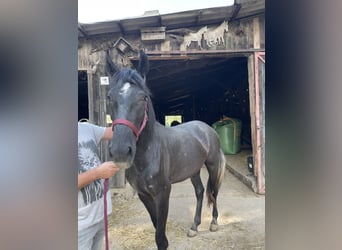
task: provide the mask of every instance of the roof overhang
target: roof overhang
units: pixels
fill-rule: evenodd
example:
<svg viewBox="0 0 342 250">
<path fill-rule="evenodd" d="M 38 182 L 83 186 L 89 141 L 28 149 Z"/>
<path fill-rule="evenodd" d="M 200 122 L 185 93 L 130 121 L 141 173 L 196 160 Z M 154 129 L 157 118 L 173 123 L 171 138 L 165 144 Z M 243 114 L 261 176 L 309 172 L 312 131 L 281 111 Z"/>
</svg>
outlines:
<svg viewBox="0 0 342 250">
<path fill-rule="evenodd" d="M 187 28 L 197 26 L 215 24 L 222 22 L 224 20 L 230 21 L 262 14 L 265 10 L 265 1 L 263 0 L 235 1 L 234 5 L 228 6 L 194 10 L 161 15 L 157 12 L 144 16 L 133 18 L 129 18 L 120 20 L 116 20 L 86 24 L 78 23 L 78 37 L 87 39 L 93 36 L 105 35 L 106 34 L 119 34 L 123 36 L 129 34 L 140 32 L 141 28 L 152 27 L 166 27 L 166 30 L 181 28 Z"/>
</svg>

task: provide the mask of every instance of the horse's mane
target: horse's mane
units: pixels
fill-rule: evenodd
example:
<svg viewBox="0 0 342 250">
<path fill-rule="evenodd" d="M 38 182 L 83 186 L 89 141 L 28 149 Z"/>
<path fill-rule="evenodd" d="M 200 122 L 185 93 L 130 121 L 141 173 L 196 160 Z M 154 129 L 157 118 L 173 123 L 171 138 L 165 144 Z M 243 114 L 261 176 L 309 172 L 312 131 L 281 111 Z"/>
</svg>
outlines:
<svg viewBox="0 0 342 250">
<path fill-rule="evenodd" d="M 113 75 L 111 83 L 111 87 L 113 87 L 120 88 L 125 82 L 129 82 L 136 85 L 137 86 L 143 90 L 147 95 L 151 96 L 151 92 L 150 91 L 146 85 L 145 81 L 141 75 L 135 70 L 130 68 L 124 68 L 120 70 L 115 74 Z"/>
</svg>

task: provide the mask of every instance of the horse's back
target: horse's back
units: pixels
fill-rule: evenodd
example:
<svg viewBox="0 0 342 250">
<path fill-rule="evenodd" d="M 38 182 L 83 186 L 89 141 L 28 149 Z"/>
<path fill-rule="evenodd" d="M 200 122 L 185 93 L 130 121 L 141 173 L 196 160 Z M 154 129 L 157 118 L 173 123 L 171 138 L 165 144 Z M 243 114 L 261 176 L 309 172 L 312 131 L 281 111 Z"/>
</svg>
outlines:
<svg viewBox="0 0 342 250">
<path fill-rule="evenodd" d="M 218 137 L 214 129 L 205 123 L 200 121 L 192 121 L 183 123 L 174 127 L 169 128 L 168 140 L 167 141 L 168 152 L 171 160 L 171 182 L 176 182 L 181 181 L 191 176 L 199 171 L 199 170 L 208 159 L 218 158 L 220 153 L 220 146 Z"/>
<path fill-rule="evenodd" d="M 200 142 L 204 144 L 213 143 L 219 143 L 217 134 L 214 129 L 207 124 L 201 121 L 195 120 L 194 121 L 186 122 L 176 126 L 172 128 L 176 131 L 181 131 L 181 135 L 182 133 L 187 138 L 188 136 L 192 137 L 196 139 Z"/>
</svg>

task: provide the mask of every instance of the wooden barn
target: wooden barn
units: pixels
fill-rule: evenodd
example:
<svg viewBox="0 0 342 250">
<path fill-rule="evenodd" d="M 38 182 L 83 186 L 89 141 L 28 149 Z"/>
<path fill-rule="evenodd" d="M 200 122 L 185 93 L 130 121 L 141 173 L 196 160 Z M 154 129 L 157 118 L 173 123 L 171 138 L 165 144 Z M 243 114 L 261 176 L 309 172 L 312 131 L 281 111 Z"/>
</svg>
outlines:
<svg viewBox="0 0 342 250">
<path fill-rule="evenodd" d="M 143 16 L 118 20 L 78 25 L 78 75 L 79 103 L 78 120 L 87 119 L 91 122 L 102 125 L 109 125 L 111 121 L 108 115 L 106 99 L 108 88 L 108 75 L 105 69 L 105 50 L 109 49 L 117 64 L 136 67 L 140 49 L 144 49 L 150 61 L 150 70 L 147 76 L 147 83 L 153 95 L 153 102 L 158 122 L 169 126 L 168 117 L 177 117 L 183 122 L 194 120 L 201 120 L 211 125 L 225 117 L 235 118 L 241 121 L 241 148 L 250 148 L 253 161 L 253 171 L 252 176 L 255 180 L 254 192 L 265 194 L 265 132 L 264 128 L 265 114 L 264 110 L 265 94 L 265 0 L 235 0 L 234 5 L 222 7 L 194 10 L 162 15 L 155 11 L 148 11 Z M 111 185 L 117 187 L 125 186 L 124 173 L 117 174 Z M 102 157 L 107 157 L 106 145 L 101 145 Z"/>
</svg>

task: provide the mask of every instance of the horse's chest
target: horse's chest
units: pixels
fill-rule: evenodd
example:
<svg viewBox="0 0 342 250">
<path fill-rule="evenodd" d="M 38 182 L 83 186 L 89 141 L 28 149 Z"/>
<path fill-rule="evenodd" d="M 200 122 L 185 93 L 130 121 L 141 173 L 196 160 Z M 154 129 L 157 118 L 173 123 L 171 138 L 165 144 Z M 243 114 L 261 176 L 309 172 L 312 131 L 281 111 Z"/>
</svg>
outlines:
<svg viewBox="0 0 342 250">
<path fill-rule="evenodd" d="M 129 176 L 131 177 L 127 179 L 133 187 L 139 192 L 152 194 L 152 195 L 157 193 L 160 188 L 160 177 L 158 174 L 154 174 L 147 172 L 143 172 L 139 173 L 135 172 L 133 176 Z"/>
</svg>

